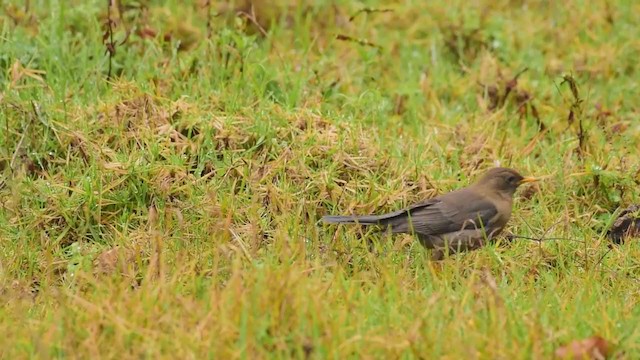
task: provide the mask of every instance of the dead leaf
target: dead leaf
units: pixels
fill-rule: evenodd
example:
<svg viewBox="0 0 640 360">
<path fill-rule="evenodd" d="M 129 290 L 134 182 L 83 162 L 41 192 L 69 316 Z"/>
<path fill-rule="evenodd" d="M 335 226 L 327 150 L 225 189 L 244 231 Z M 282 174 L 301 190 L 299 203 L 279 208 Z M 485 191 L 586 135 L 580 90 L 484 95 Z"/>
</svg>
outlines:
<svg viewBox="0 0 640 360">
<path fill-rule="evenodd" d="M 607 234 L 612 241 L 617 244 L 623 243 L 625 239 L 631 237 L 640 236 L 640 205 L 631 205 L 622 211 L 611 227 Z"/>
<path fill-rule="evenodd" d="M 562 359 L 589 360 L 587 359 L 600 360 L 607 359 L 610 354 L 611 346 L 604 338 L 596 335 L 582 340 L 576 340 L 566 345 L 557 348 L 555 352 L 555 357 Z"/>
</svg>

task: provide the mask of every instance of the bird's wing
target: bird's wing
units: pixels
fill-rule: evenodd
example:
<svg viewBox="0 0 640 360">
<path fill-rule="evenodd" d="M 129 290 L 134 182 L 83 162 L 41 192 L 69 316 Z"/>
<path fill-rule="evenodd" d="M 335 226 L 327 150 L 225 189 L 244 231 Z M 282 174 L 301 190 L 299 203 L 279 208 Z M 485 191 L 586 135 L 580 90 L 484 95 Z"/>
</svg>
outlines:
<svg viewBox="0 0 640 360">
<path fill-rule="evenodd" d="M 496 206 L 489 200 L 471 191 L 459 191 L 455 197 L 452 193 L 411 206 L 404 210 L 402 216 L 396 216 L 388 222 L 394 232 L 413 232 L 426 235 L 444 234 L 465 229 L 480 229 L 489 226 L 491 221 L 498 213 Z"/>
</svg>

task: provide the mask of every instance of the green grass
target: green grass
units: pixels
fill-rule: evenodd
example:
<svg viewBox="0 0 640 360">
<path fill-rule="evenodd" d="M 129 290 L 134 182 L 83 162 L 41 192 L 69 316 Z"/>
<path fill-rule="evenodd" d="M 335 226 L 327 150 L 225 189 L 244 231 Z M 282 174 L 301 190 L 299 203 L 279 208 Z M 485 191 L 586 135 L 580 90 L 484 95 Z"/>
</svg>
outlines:
<svg viewBox="0 0 640 360">
<path fill-rule="evenodd" d="M 115 51 L 108 80 L 109 58 L 102 40 L 107 16 L 106 1 L 21 1 L 4 2 L 0 26 L 0 265 L 0 357 L 5 358 L 411 358 L 547 359 L 564 342 L 599 334 L 629 358 L 640 357 L 638 287 L 640 248 L 636 240 L 610 249 L 605 234 L 617 208 L 638 202 L 640 177 L 638 107 L 639 5 L 628 1 L 606 2 L 442 1 L 409 3 L 321 1 L 299 6 L 256 4 L 257 23 L 234 17 L 233 5 L 213 3 L 209 20 L 203 2 L 121 0 L 123 13 L 113 10 Z M 495 163 L 516 168 L 525 175 L 550 176 L 537 187 L 520 190 L 508 231 L 519 235 L 569 238 L 561 241 L 505 241 L 434 264 L 412 236 L 387 237 L 349 227 L 324 226 L 318 221 L 323 215 L 390 211 L 465 185 Z M 490 110 L 492 85 L 503 95 L 508 80 L 527 67 L 505 102 Z M 577 82 L 580 99 L 571 123 L 567 119 L 575 100 L 562 75 L 571 75 Z M 538 114 L 523 113 L 517 98 L 527 93 Z M 362 13 L 350 22 L 349 18 L 365 7 L 391 12 Z M 579 151 L 579 123 L 587 134 Z M 361 41 L 341 41 L 338 34 Z"/>
</svg>

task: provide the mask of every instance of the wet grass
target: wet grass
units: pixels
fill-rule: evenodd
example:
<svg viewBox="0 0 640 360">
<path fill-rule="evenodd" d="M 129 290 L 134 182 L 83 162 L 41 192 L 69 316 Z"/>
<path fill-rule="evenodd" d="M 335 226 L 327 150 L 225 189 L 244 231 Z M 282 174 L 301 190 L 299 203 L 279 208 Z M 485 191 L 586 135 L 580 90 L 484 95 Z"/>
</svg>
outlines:
<svg viewBox="0 0 640 360">
<path fill-rule="evenodd" d="M 635 16 L 640 8 L 631 2 L 571 1 L 564 4 L 511 1 L 405 3 L 324 1 L 289 7 L 286 2 L 256 2 L 254 6 L 198 2 L 124 1 L 107 11 L 107 1 L 28 1 L 4 3 L 0 22 L 0 260 L 2 357 L 249 358 L 549 358 L 558 345 L 598 333 L 631 359 L 640 355 L 637 305 L 640 246 L 634 240 L 611 248 L 605 234 L 618 208 L 638 202 L 640 177 L 637 73 L 640 31 Z M 464 185 L 494 163 L 512 167 L 527 175 L 549 175 L 539 186 L 520 190 L 508 232 L 524 236 L 569 239 L 553 241 L 505 240 L 436 264 L 411 236 L 385 237 L 348 227 L 323 226 L 318 219 L 326 214 L 387 212 Z"/>
</svg>

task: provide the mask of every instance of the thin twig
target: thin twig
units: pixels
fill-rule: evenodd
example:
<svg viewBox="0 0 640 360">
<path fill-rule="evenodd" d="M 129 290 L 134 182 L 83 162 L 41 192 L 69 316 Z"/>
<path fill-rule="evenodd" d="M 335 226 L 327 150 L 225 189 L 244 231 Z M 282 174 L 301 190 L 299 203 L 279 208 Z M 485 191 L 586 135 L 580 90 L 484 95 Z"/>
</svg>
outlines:
<svg viewBox="0 0 640 360">
<path fill-rule="evenodd" d="M 365 39 L 358 39 L 348 36 L 349 35 L 338 34 L 336 37 L 337 40 L 354 42 L 359 44 L 363 46 L 373 47 L 382 50 L 382 47 L 369 41 Z"/>
<path fill-rule="evenodd" d="M 248 13 L 244 11 L 238 11 L 237 14 L 245 17 L 255 25 L 263 36 L 267 38 L 267 32 L 258 22 L 255 16 L 255 14 L 253 6 L 251 8 L 251 14 Z"/>
<path fill-rule="evenodd" d="M 522 236 L 515 235 L 511 235 L 512 237 L 521 238 L 537 241 L 541 245 L 543 241 L 552 240 L 559 240 L 580 241 L 578 240 L 566 238 L 551 238 L 545 239 L 546 235 L 554 228 L 564 220 L 561 220 L 563 219 L 559 220 L 553 224 L 548 228 L 544 232 L 539 238 L 530 238 Z M 523 217 L 521 217 L 521 218 L 529 228 L 529 229 L 533 231 L 533 229 Z"/>
<path fill-rule="evenodd" d="M 579 142 L 578 151 L 580 158 L 583 158 L 584 152 L 585 152 L 586 138 L 587 135 L 584 128 L 583 124 L 582 113 L 582 104 L 584 100 L 580 98 L 579 89 L 576 80 L 570 75 L 564 75 L 563 80 L 560 84 L 560 86 L 567 83 L 570 89 L 574 99 L 573 103 L 571 104 L 569 114 L 567 120 L 570 127 L 577 116 L 578 120 L 578 130 L 577 134 Z"/>
<path fill-rule="evenodd" d="M 107 78 L 111 80 L 112 68 L 112 60 L 115 55 L 116 51 L 115 44 L 113 37 L 113 21 L 111 17 L 111 9 L 113 5 L 113 0 L 107 0 L 107 27 L 106 34 L 103 35 L 103 41 L 109 40 L 105 43 L 106 47 L 106 51 L 109 55 L 108 75 Z"/>
<path fill-rule="evenodd" d="M 532 233 L 534 231 L 532 227 L 530 225 L 526 220 L 524 217 L 520 216 L 521 220 L 524 221 L 525 224 L 529 229 Z M 542 252 L 542 241 L 538 241 L 538 249 L 541 254 Z M 546 236 L 546 231 L 545 234 Z M 544 235 L 543 236 L 544 238 Z"/>
<path fill-rule="evenodd" d="M 512 239 L 523 239 L 530 240 L 538 242 L 549 241 L 556 241 L 560 240 L 573 241 L 582 243 L 585 241 L 583 240 L 574 239 L 568 238 L 563 238 L 559 237 L 553 238 L 539 238 L 529 237 L 518 235 L 511 234 L 507 235 L 507 238 Z"/>
<path fill-rule="evenodd" d="M 601 264 L 601 263 L 604 259 L 613 249 L 613 247 L 610 247 L 600 258 L 596 263 L 595 265 L 597 266 Z"/>
<path fill-rule="evenodd" d="M 560 219 L 549 227 L 543 234 L 541 238 L 544 239 L 544 238 L 549 232 L 550 231 L 562 222 L 563 222 L 563 219 Z"/>
<path fill-rule="evenodd" d="M 207 40 L 211 41 L 212 31 L 212 23 L 211 4 L 211 0 L 206 0 L 205 5 L 207 16 L 206 28 L 207 32 Z"/>
<path fill-rule="evenodd" d="M 124 28 L 125 30 L 125 36 L 123 40 L 118 44 L 120 45 L 124 45 L 128 40 L 131 34 L 132 30 L 131 28 L 127 26 L 126 22 L 124 21 L 123 16 L 124 11 L 122 1 L 118 1 L 117 4 L 120 23 Z"/>
<path fill-rule="evenodd" d="M 262 35 L 266 38 L 268 38 L 268 34 L 262 25 L 260 25 L 257 19 L 254 6 L 252 4 L 250 14 L 241 10 L 236 13 L 245 17 L 252 23 L 256 26 Z M 272 42 L 273 49 L 283 65 L 285 63 L 284 59 L 280 53 L 280 52 L 276 46 L 276 42 Z"/>
<path fill-rule="evenodd" d="M 363 13 L 371 14 L 372 13 L 383 13 L 392 12 L 395 10 L 391 9 L 383 9 L 367 8 L 363 8 L 357 12 L 349 18 L 349 22 L 351 22 L 358 16 Z"/>
<path fill-rule="evenodd" d="M 529 69 L 526 66 L 525 68 L 521 70 L 509 81 L 505 84 L 505 93 L 502 99 L 502 103 L 503 107 L 506 103 L 506 100 L 509 95 L 513 89 L 517 87 L 518 78 Z"/>
</svg>

